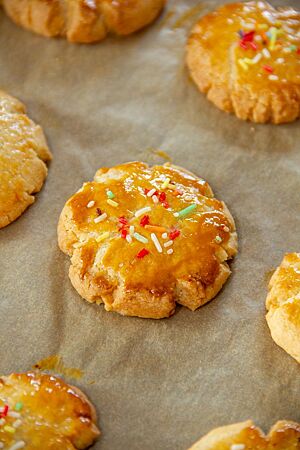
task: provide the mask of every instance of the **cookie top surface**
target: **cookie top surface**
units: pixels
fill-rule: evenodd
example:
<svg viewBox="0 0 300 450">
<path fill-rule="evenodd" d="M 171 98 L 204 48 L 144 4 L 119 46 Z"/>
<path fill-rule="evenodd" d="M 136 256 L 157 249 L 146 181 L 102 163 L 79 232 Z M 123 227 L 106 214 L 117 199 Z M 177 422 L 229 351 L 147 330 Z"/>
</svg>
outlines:
<svg viewBox="0 0 300 450">
<path fill-rule="evenodd" d="M 67 450 L 84 449 L 90 446 L 99 435 L 99 431 L 95 423 L 96 421 L 95 410 L 81 391 L 69 385 L 59 378 L 49 375 L 36 372 L 29 372 L 25 373 L 16 373 L 0 378 L 0 448 L 17 450 L 23 448 L 30 450 L 57 450 L 58 448 Z"/>
<path fill-rule="evenodd" d="M 224 204 L 215 198 L 207 182 L 182 169 L 169 165 L 149 167 L 144 163 L 134 162 L 108 169 L 100 169 L 96 174 L 93 182 L 86 183 L 67 203 L 62 214 L 59 230 L 59 240 L 62 250 L 70 254 L 80 252 L 80 269 L 82 278 L 88 272 L 101 279 L 114 291 L 122 282 L 125 290 L 147 290 L 160 296 L 166 294 L 174 295 L 177 280 L 196 280 L 205 287 L 213 286 L 220 272 L 220 265 L 236 253 L 236 237 L 234 223 Z M 101 286 L 97 295 L 101 296 Z"/>
<path fill-rule="evenodd" d="M 8 224 L 15 219 L 35 200 L 31 194 L 39 191 L 47 174 L 47 169 L 44 161 L 51 159 L 51 154 L 48 148 L 42 129 L 32 121 L 29 118 L 26 114 L 24 105 L 17 100 L 0 91 L 0 228 Z"/>
<path fill-rule="evenodd" d="M 292 120 L 298 117 L 300 104 L 300 13 L 292 8 L 274 8 L 268 3 L 263 1 L 227 4 L 200 19 L 193 29 L 188 44 L 188 63 L 193 77 L 202 92 L 209 92 L 209 98 L 220 107 L 228 111 L 234 110 L 239 117 L 263 122 L 272 119 L 277 123 Z M 265 111 L 262 105 L 258 105 L 257 117 L 247 116 L 245 111 L 239 110 L 234 103 L 242 100 L 251 103 L 251 94 L 258 94 L 266 96 L 260 103 L 270 102 L 269 108 L 274 112 Z M 283 113 L 279 117 L 278 104 L 282 100 L 291 110 L 286 118 Z M 285 99 L 271 100 L 272 94 L 280 95 L 280 91 L 286 93 Z M 205 67 L 205 73 L 201 73 L 201 67 L 197 67 L 195 59 L 199 59 L 199 66 Z M 216 86 L 221 84 L 225 84 L 220 91 Z M 270 118 L 271 112 L 276 117 Z"/>
<path fill-rule="evenodd" d="M 277 268 L 270 281 L 269 287 L 269 291 L 266 302 L 266 306 L 268 311 L 266 318 L 274 341 L 292 356 L 300 363 L 300 253 L 290 253 L 285 256 L 280 266 Z"/>
<path fill-rule="evenodd" d="M 288 421 L 279 421 L 273 426 L 268 435 L 266 435 L 250 420 L 247 421 L 222 427 L 213 430 L 203 437 L 189 449 L 192 450 L 276 450 L 294 450 L 299 449 L 300 427 L 299 423 Z"/>
</svg>

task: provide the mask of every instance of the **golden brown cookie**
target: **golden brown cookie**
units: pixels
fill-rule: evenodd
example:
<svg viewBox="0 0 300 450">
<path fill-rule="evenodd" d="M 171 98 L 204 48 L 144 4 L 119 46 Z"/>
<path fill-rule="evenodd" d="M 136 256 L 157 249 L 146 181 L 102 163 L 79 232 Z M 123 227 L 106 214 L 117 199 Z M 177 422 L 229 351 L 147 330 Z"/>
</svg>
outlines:
<svg viewBox="0 0 300 450">
<path fill-rule="evenodd" d="M 105 309 L 125 315 L 149 318 L 163 318 L 174 314 L 176 302 L 194 310 L 214 297 L 231 273 L 226 261 L 237 253 L 237 239 L 234 222 L 224 203 L 214 198 L 212 191 L 207 183 L 184 169 L 169 165 L 150 167 L 138 161 L 110 168 L 102 168 L 97 171 L 93 182 L 85 183 L 81 189 L 68 200 L 61 214 L 58 227 L 58 239 L 61 250 L 72 257 L 69 274 L 72 284 L 82 297 L 91 302 L 104 303 Z"/>
<path fill-rule="evenodd" d="M 14 373 L 0 378 L 0 448 L 12 450 L 24 449 L 29 450 L 71 450 L 88 448 L 93 443 L 100 433 L 96 425 L 96 414 L 94 408 L 87 398 L 79 389 L 69 385 L 57 377 L 37 372 L 28 372 L 19 374 Z"/>
<path fill-rule="evenodd" d="M 265 435 L 259 428 L 255 426 L 251 420 L 214 429 L 192 446 L 189 450 L 300 450 L 300 426 L 298 423 L 289 421 L 278 421 L 271 429 L 268 435 Z"/>
<path fill-rule="evenodd" d="M 269 293 L 266 300 L 266 307 L 268 311 L 266 318 L 273 340 L 288 353 L 300 363 L 300 253 L 291 253 L 284 256 L 282 262 L 273 275 L 269 284 Z"/>
<path fill-rule="evenodd" d="M 228 4 L 201 18 L 192 31 L 187 44 L 187 64 L 192 78 L 200 90 L 219 108 L 227 112 L 232 112 L 242 119 L 261 123 L 272 122 L 276 124 L 293 121 L 299 117 L 300 113 L 300 13 L 289 7 L 276 9 L 264 1 Z"/>
<path fill-rule="evenodd" d="M 47 175 L 47 168 L 45 162 L 51 160 L 51 154 L 49 150 L 41 127 L 35 124 L 26 114 L 24 105 L 14 98 L 0 91 L 0 228 L 4 227 L 21 215 L 26 208 L 34 202 L 34 196 L 32 195 L 40 190 Z"/>
<path fill-rule="evenodd" d="M 100 41 L 106 37 L 110 32 L 119 35 L 128 35 L 144 27 L 152 22 L 158 15 L 162 9 L 166 0 L 50 0 L 2 0 L 4 9 L 10 18 L 18 24 L 39 34 L 50 37 L 65 36 L 70 42 L 89 43 Z"/>
</svg>

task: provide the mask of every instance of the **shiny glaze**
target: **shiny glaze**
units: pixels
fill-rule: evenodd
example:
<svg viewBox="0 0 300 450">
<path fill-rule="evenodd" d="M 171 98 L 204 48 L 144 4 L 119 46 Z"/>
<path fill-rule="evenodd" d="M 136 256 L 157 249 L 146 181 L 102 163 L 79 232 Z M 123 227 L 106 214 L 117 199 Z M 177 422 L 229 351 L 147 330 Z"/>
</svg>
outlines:
<svg viewBox="0 0 300 450">
<path fill-rule="evenodd" d="M 99 174 L 106 172 L 106 181 L 95 181 L 87 183 L 67 203 L 72 212 L 72 218 L 79 233 L 88 233 L 88 237 L 81 250 L 82 266 L 82 275 L 93 266 L 98 249 L 109 243 L 101 263 L 106 268 L 116 270 L 125 281 L 127 288 L 148 288 L 154 292 L 164 290 L 178 278 L 197 277 L 207 286 L 214 281 L 219 271 L 219 262 L 214 254 L 220 245 L 215 242 L 216 236 L 220 236 L 223 243 L 228 241 L 230 232 L 233 228 L 223 210 L 223 204 L 214 198 L 207 183 L 180 169 L 169 165 L 149 167 L 143 163 L 135 162 L 113 168 L 111 177 L 118 173 L 118 179 L 108 178 L 111 172 L 100 170 Z M 150 237 L 151 231 L 140 225 L 140 221 L 144 215 L 137 218 L 134 214 L 138 209 L 151 206 L 151 211 L 144 214 L 149 215 L 150 224 L 165 227 L 168 234 L 175 229 L 180 230 L 180 236 L 175 239 L 172 247 L 174 252 L 171 256 L 165 252 L 169 249 L 165 248 L 159 254 Z M 134 225 L 136 231 L 148 239 L 147 245 L 134 239 L 129 243 L 121 237 L 118 220 L 120 216 L 126 217 L 130 225 Z M 145 189 L 153 189 L 166 193 L 167 209 L 162 203 L 154 204 L 152 199 L 145 194 Z M 197 204 L 196 210 L 184 218 L 174 218 L 174 213 L 192 204 Z M 161 186 L 167 176 L 182 195 L 174 196 L 174 190 L 167 188 L 163 192 Z M 120 205 L 116 208 L 107 204 L 107 189 L 115 194 L 114 200 Z M 94 219 L 98 216 L 97 208 L 108 214 L 108 220 L 95 224 Z M 97 237 L 107 230 L 110 234 L 109 238 L 99 243 L 95 242 Z M 136 256 L 143 247 L 151 252 L 141 260 Z M 156 233 L 161 245 L 170 239 L 162 239 L 161 233 Z M 95 201 L 93 208 L 86 208 L 89 201 Z"/>
<path fill-rule="evenodd" d="M 19 374 L 13 374 L 8 377 L 0 377 L 0 406 L 9 405 L 8 416 L 4 417 L 5 423 L 0 425 L 0 442 L 4 444 L 4 448 L 7 449 L 16 442 L 23 440 L 26 444 L 26 450 L 49 450 L 85 448 L 89 446 L 99 434 L 94 422 L 93 413 L 89 404 L 83 400 L 76 390 L 57 377 L 34 372 Z M 20 401 L 23 406 L 19 412 L 20 418 L 8 417 L 11 411 L 15 412 L 15 407 Z M 12 433 L 5 430 L 6 426 L 13 427 L 16 431 Z M 15 428 L 14 424 L 16 420 L 20 420 L 21 424 Z"/>
<path fill-rule="evenodd" d="M 214 12 L 201 18 L 198 24 L 197 34 L 192 37 L 200 41 L 202 47 L 210 52 L 212 72 L 216 71 L 227 84 L 229 78 L 234 82 L 251 86 L 255 89 L 267 88 L 276 91 L 283 86 L 286 90 L 291 85 L 300 86 L 300 54 L 295 50 L 288 53 L 284 50 L 293 44 L 300 49 L 300 13 L 291 8 L 276 9 L 266 2 L 249 2 L 245 3 L 234 3 L 223 6 Z M 250 48 L 244 49 L 240 47 L 240 40 L 239 31 L 247 33 L 255 30 L 254 43 L 258 46 L 257 50 Z M 239 60 L 246 58 L 252 59 L 266 47 L 270 52 L 271 57 L 267 58 L 263 55 L 259 62 L 252 64 L 248 64 L 246 70 L 239 64 Z M 283 32 L 278 38 L 274 49 L 270 50 L 268 37 L 264 44 L 265 35 L 272 26 Z M 269 73 L 262 68 L 266 65 L 271 66 L 274 72 Z M 270 80 L 269 75 L 275 75 L 279 80 Z M 262 41 L 256 41 L 257 34 L 263 37 Z M 267 29 L 260 29 L 262 25 Z M 232 62 L 228 66 L 228 59 Z M 234 67 L 232 73 L 228 72 Z M 283 63 L 280 58 L 284 59 Z"/>
</svg>

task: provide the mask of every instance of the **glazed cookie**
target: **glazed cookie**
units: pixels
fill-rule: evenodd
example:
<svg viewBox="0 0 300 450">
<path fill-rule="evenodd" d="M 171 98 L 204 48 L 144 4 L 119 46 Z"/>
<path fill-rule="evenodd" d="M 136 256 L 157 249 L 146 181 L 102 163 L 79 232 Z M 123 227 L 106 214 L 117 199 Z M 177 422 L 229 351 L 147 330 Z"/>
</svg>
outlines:
<svg viewBox="0 0 300 450">
<path fill-rule="evenodd" d="M 48 148 L 42 129 L 27 117 L 24 105 L 14 98 L 0 91 L 0 206 L 0 228 L 4 227 L 21 215 L 26 208 L 34 202 L 34 196 L 32 195 L 40 190 L 47 175 L 47 168 L 45 162 L 51 160 L 51 154 Z"/>
<path fill-rule="evenodd" d="M 29 450 L 56 450 L 60 449 L 71 450 L 88 448 L 93 443 L 100 433 L 96 425 L 96 415 L 95 410 L 85 395 L 78 389 L 67 384 L 57 377 L 37 372 L 27 372 L 29 373 L 13 374 L 0 378 L 0 448 L 12 450 L 24 449 Z"/>
<path fill-rule="evenodd" d="M 187 64 L 192 78 L 200 90 L 219 108 L 227 112 L 233 112 L 241 119 L 262 123 L 271 122 L 276 124 L 293 121 L 299 117 L 300 113 L 300 13 L 291 8 L 283 8 L 275 9 L 269 3 L 262 1 L 228 4 L 201 18 L 192 31 L 187 44 Z"/>
<path fill-rule="evenodd" d="M 70 42 L 89 43 L 100 41 L 106 37 L 110 32 L 119 35 L 128 35 L 144 27 L 152 22 L 158 15 L 165 4 L 165 0 L 54 0 L 50 1 L 46 0 L 2 0 L 3 8 L 11 19 L 18 24 L 39 34 L 50 37 L 62 36 L 67 38 Z"/>
<path fill-rule="evenodd" d="M 300 426 L 298 423 L 289 421 L 279 421 L 274 425 L 267 436 L 250 420 L 243 422 L 214 429 L 192 446 L 189 450 L 299 450 L 300 430 Z"/>
<path fill-rule="evenodd" d="M 214 198 L 212 191 L 207 183 L 184 169 L 169 165 L 150 167 L 140 162 L 133 162 L 107 169 L 98 169 L 93 182 L 85 183 L 81 189 L 68 200 L 61 214 L 58 227 L 58 237 L 60 249 L 71 257 L 70 278 L 73 285 L 82 297 L 91 302 L 104 303 L 105 309 L 125 315 L 159 319 L 174 314 L 176 302 L 194 310 L 214 297 L 228 278 L 230 271 L 226 261 L 237 253 L 237 239 L 234 222 L 224 203 Z"/>
<path fill-rule="evenodd" d="M 266 300 L 266 307 L 268 311 L 266 318 L 273 340 L 288 353 L 300 363 L 300 253 L 290 253 L 285 256 L 282 262 L 273 275 L 269 284 L 269 293 Z"/>
</svg>

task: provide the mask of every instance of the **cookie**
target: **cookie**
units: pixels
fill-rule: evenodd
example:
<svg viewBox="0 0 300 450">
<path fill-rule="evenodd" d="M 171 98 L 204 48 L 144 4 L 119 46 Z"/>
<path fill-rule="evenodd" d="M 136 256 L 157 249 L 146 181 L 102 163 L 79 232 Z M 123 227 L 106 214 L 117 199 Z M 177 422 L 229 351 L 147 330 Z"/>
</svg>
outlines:
<svg viewBox="0 0 300 450">
<path fill-rule="evenodd" d="M 273 275 L 269 284 L 269 292 L 266 301 L 266 307 L 268 311 L 266 318 L 273 340 L 288 353 L 300 363 L 300 253 L 291 253 L 284 256 L 282 262 Z"/>
<path fill-rule="evenodd" d="M 299 450 L 300 432 L 300 426 L 298 423 L 289 421 L 278 421 L 271 429 L 268 435 L 265 435 L 259 428 L 255 426 L 251 420 L 214 429 L 192 446 L 189 450 L 293 450 Z"/>
<path fill-rule="evenodd" d="M 201 92 L 220 109 L 234 114 L 241 119 L 261 123 L 271 122 L 277 124 L 294 121 L 300 114 L 300 13 L 289 7 L 276 9 L 266 2 L 262 1 L 228 4 L 201 18 L 192 30 L 187 46 L 187 64 L 191 76 Z"/>
<path fill-rule="evenodd" d="M 14 450 L 22 449 L 31 450 L 56 450 L 60 449 L 71 450 L 88 448 L 93 443 L 100 433 L 96 425 L 96 414 L 94 408 L 87 398 L 79 389 L 69 385 L 59 378 L 38 372 L 28 372 L 26 373 L 16 373 L 0 378 L 0 448 Z"/>
<path fill-rule="evenodd" d="M 158 15 L 165 4 L 165 0 L 54 0 L 50 1 L 46 0 L 2 0 L 4 9 L 10 18 L 16 23 L 36 33 L 50 37 L 56 37 L 61 36 L 66 37 L 68 41 L 80 43 L 90 43 L 100 41 L 106 37 L 109 33 L 120 35 L 128 35 L 144 27 L 152 22 Z"/>
<path fill-rule="evenodd" d="M 58 227 L 58 239 L 61 250 L 72 257 L 69 273 L 72 284 L 81 296 L 90 302 L 103 303 L 107 311 L 114 311 L 124 315 L 158 319 L 172 315 L 175 310 L 176 302 L 193 310 L 206 303 L 216 295 L 229 276 L 230 270 L 226 261 L 237 253 L 237 238 L 234 222 L 224 203 L 214 198 L 211 188 L 206 182 L 184 169 L 167 164 L 152 167 L 140 162 L 134 162 L 98 170 L 92 182 L 85 183 L 81 189 L 68 200 L 61 214 Z"/>
<path fill-rule="evenodd" d="M 40 126 L 36 125 L 26 114 L 24 105 L 14 98 L 0 91 L 0 228 L 4 227 L 19 217 L 26 208 L 34 202 L 34 198 L 33 194 L 39 192 L 47 175 L 47 167 L 45 162 L 51 160 L 51 155 L 46 142 L 44 134 Z"/>
</svg>

